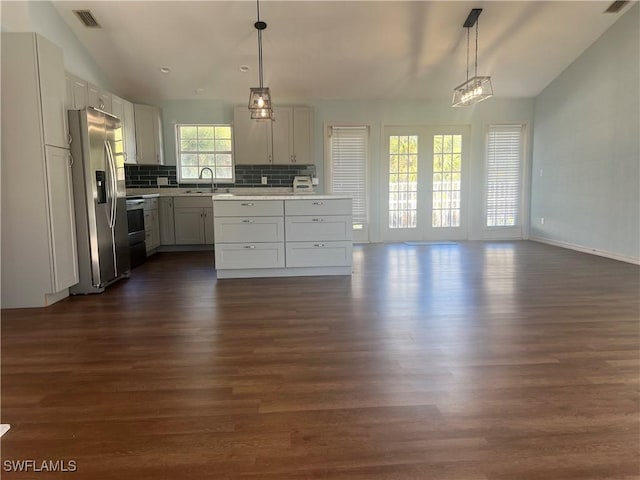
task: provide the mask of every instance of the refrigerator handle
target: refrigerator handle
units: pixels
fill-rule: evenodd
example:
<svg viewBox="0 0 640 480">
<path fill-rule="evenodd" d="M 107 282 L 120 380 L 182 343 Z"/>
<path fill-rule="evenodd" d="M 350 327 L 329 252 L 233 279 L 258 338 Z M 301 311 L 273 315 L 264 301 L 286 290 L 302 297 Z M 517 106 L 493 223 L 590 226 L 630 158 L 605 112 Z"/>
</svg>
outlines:
<svg viewBox="0 0 640 480">
<path fill-rule="evenodd" d="M 109 143 L 106 139 L 104 143 L 107 155 L 107 162 L 109 170 L 109 179 L 110 183 L 109 187 L 110 207 L 110 211 L 109 226 L 113 229 L 115 225 L 116 212 L 117 190 L 117 186 L 116 173 L 113 156 L 112 150 Z"/>
</svg>

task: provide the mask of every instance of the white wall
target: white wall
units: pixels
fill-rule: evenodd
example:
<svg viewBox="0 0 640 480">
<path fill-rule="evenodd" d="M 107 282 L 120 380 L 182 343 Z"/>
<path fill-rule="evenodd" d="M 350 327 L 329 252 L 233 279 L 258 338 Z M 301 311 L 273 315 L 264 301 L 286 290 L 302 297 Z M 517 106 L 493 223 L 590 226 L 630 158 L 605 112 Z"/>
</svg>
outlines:
<svg viewBox="0 0 640 480">
<path fill-rule="evenodd" d="M 482 207 L 485 169 L 485 136 L 488 125 L 498 123 L 524 123 L 530 132 L 533 119 L 533 99 L 503 99 L 493 98 L 469 108 L 452 108 L 449 101 L 355 101 L 343 100 L 321 101 L 291 101 L 281 98 L 278 105 L 308 105 L 314 107 L 314 137 L 316 170 L 321 182 L 318 191 L 324 191 L 324 124 L 370 124 L 370 164 L 371 186 L 380 187 L 380 176 L 382 157 L 382 130 L 385 125 L 469 125 L 471 130 L 470 150 L 467 155 L 469 178 L 463 180 L 469 186 L 468 195 L 469 220 L 468 239 L 521 238 L 520 231 L 504 229 L 490 231 L 484 228 Z M 161 103 L 165 138 L 165 164 L 175 164 L 175 123 L 233 123 L 233 103 L 207 100 L 182 100 Z M 380 241 L 380 213 L 385 207 L 377 202 L 381 196 L 372 191 L 370 229 L 372 241 Z M 528 184 L 530 162 L 527 154 L 525 169 L 525 184 Z M 523 196 L 528 200 L 528 189 Z M 529 218 L 526 210 L 523 218 Z M 525 237 L 529 225 L 525 225 Z M 529 145 L 531 135 L 527 135 Z M 530 152 L 530 144 L 525 151 Z"/>
<path fill-rule="evenodd" d="M 315 150 L 317 170 L 320 177 L 323 171 L 323 148 L 322 128 L 324 124 L 348 124 L 359 123 L 371 125 L 370 151 L 371 169 L 371 183 L 374 187 L 382 185 L 380 175 L 383 159 L 382 132 L 383 126 L 396 125 L 469 125 L 471 132 L 470 151 L 465 158 L 468 163 L 469 178 L 463 180 L 468 187 L 468 239 L 511 238 L 515 234 L 504 230 L 491 232 L 484 228 L 482 208 L 485 173 L 485 138 L 487 127 L 495 123 L 523 123 L 531 126 L 533 119 L 533 99 L 505 99 L 491 98 L 473 107 L 465 108 L 452 108 L 450 101 L 423 101 L 419 102 L 407 101 L 326 101 L 312 102 L 316 111 L 316 123 Z M 380 196 L 374 189 L 371 199 L 370 237 L 372 241 L 380 241 L 380 229 L 381 213 L 385 211 L 385 206 L 380 204 Z M 325 184 L 321 177 L 321 185 Z"/>
<path fill-rule="evenodd" d="M 639 7 L 637 3 L 624 15 L 536 98 L 535 107 L 531 208 L 531 237 L 595 251 L 599 253 L 633 261 L 640 260 L 640 133 Z"/>
<path fill-rule="evenodd" d="M 2 31 L 13 32 L 36 32 L 49 40 L 62 49 L 64 53 L 64 61 L 66 70 L 82 78 L 107 89 L 111 87 L 109 80 L 98 66 L 87 50 L 79 41 L 75 35 L 69 28 L 49 1 L 11 1 L 1 0 L 0 5 L 0 23 Z"/>
</svg>

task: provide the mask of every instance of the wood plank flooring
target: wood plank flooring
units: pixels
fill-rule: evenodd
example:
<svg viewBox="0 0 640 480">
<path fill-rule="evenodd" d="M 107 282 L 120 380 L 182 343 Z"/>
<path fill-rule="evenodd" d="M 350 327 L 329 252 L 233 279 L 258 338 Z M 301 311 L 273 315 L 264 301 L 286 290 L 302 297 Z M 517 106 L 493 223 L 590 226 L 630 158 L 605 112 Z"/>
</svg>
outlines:
<svg viewBox="0 0 640 480">
<path fill-rule="evenodd" d="M 70 298 L 46 309 L 2 311 L 2 422 L 13 426 L 1 441 L 4 479 L 49 478 L 109 479 L 398 480 L 575 480 L 640 479 L 639 380 L 639 267 L 531 242 L 467 243 L 429 246 L 375 245 L 355 247 L 353 277 L 216 280 L 211 252 L 159 254 L 102 295 Z M 18 473 L 6 471 L 4 460 L 75 460 L 76 473 Z"/>
</svg>

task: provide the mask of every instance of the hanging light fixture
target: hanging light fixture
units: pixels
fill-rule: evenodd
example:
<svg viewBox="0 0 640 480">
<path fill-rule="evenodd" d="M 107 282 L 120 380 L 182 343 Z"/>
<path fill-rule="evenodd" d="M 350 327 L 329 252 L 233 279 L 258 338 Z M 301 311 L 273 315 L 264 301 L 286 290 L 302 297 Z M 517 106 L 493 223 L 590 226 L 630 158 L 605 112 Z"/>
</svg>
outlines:
<svg viewBox="0 0 640 480">
<path fill-rule="evenodd" d="M 262 46 L 262 31 L 267 28 L 266 22 L 260 20 L 259 0 L 256 0 L 257 4 L 257 20 L 254 25 L 257 31 L 258 39 L 259 76 L 259 87 L 255 88 L 250 88 L 250 96 L 248 108 L 250 109 L 252 119 L 261 119 L 265 120 L 269 119 L 273 120 L 273 112 L 269 88 L 263 86 L 263 69 Z"/>
<path fill-rule="evenodd" d="M 467 29 L 467 80 L 463 83 L 455 88 L 452 102 L 452 106 L 456 107 L 472 105 L 493 96 L 493 91 L 490 76 L 477 76 L 477 69 L 478 39 L 478 18 L 483 9 L 472 9 L 463 26 Z M 475 25 L 476 27 L 475 54 L 475 75 L 469 80 L 469 46 L 470 28 Z"/>
</svg>

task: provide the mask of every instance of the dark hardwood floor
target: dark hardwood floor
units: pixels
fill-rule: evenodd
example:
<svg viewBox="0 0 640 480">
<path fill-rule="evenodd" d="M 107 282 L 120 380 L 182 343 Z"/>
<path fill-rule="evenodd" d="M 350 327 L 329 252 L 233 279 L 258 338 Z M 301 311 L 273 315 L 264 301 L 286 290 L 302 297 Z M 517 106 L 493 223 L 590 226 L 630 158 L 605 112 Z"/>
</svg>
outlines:
<svg viewBox="0 0 640 480">
<path fill-rule="evenodd" d="M 354 276 L 233 280 L 216 281 L 212 252 L 159 254 L 102 295 L 70 298 L 46 309 L 2 311 L 2 422 L 13 426 L 1 441 L 4 479 L 60 478 L 97 479 L 157 479 L 558 480 L 640 479 L 639 380 L 639 267 L 531 242 L 468 243 L 434 246 L 374 245 L 354 248 Z M 4 460 L 75 460 L 76 473 L 8 473 Z"/>
</svg>

